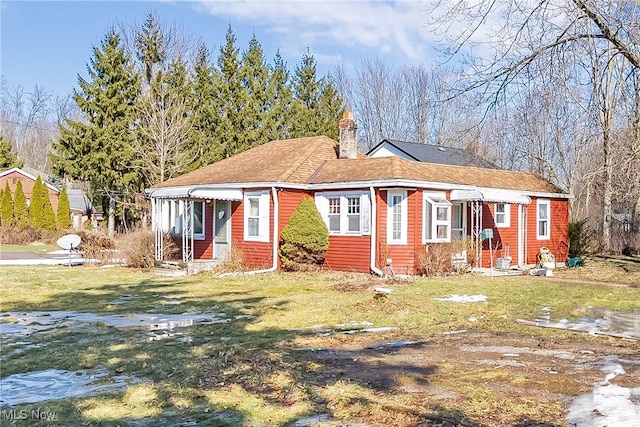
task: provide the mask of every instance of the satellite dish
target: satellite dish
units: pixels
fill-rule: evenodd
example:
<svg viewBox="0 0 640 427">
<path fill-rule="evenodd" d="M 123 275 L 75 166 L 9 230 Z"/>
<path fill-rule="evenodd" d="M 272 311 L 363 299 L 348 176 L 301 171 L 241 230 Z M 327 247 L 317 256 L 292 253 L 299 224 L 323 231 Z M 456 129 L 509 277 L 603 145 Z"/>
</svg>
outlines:
<svg viewBox="0 0 640 427">
<path fill-rule="evenodd" d="M 56 243 L 63 249 L 67 250 L 71 250 L 76 248 L 80 245 L 81 239 L 79 235 L 73 234 L 69 234 L 63 236 L 58 239 Z"/>
</svg>

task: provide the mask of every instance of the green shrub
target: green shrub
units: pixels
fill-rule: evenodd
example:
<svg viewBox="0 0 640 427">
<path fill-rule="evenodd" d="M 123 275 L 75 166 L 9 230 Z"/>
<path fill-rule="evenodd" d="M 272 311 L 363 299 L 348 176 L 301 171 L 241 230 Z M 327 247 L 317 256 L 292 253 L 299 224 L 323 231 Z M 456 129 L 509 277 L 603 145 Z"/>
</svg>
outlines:
<svg viewBox="0 0 640 427">
<path fill-rule="evenodd" d="M 14 220 L 19 229 L 22 230 L 26 229 L 30 225 L 29 210 L 26 198 L 22 188 L 22 182 L 18 181 L 16 185 L 15 193 L 14 198 L 14 206 L 13 210 L 14 214 Z"/>
<path fill-rule="evenodd" d="M 31 200 L 29 207 L 29 217 L 33 226 L 46 230 L 55 230 L 56 226 L 56 218 L 49 197 L 47 186 L 42 181 L 41 177 L 38 176 L 33 188 Z"/>
<path fill-rule="evenodd" d="M 312 199 L 304 198 L 293 213 L 287 225 L 282 232 L 280 248 L 279 252 L 283 269 L 289 271 L 303 271 L 317 268 L 323 264 L 329 244 L 329 237 L 328 230 Z"/>
<path fill-rule="evenodd" d="M 67 230 L 72 228 L 71 212 L 70 208 L 70 204 L 67 192 L 66 187 L 62 187 L 59 197 L 58 202 L 57 215 L 56 213 L 57 228 L 63 230 Z"/>
<path fill-rule="evenodd" d="M 0 223 L 5 227 L 11 226 L 14 222 L 14 204 L 11 192 L 8 181 L 5 187 L 6 188 L 0 191 L 0 215 L 1 219 Z"/>
<path fill-rule="evenodd" d="M 576 257 L 584 255 L 587 253 L 592 240 L 592 232 L 586 226 L 588 219 L 583 219 L 583 220 L 571 222 L 569 224 L 569 257 Z"/>
</svg>

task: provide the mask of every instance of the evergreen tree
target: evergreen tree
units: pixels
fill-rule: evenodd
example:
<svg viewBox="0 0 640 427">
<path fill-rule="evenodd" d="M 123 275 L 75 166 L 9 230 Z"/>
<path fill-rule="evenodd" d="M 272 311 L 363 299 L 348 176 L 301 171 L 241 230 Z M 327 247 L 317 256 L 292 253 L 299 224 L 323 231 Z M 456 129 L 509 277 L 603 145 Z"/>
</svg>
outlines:
<svg viewBox="0 0 640 427">
<path fill-rule="evenodd" d="M 289 73 L 286 67 L 286 64 L 278 51 L 271 69 L 269 85 L 269 97 L 270 107 L 268 111 L 270 125 L 267 130 L 268 134 L 268 140 L 274 140 L 285 139 L 289 137 L 291 131 L 290 112 L 292 100 L 292 93 L 289 80 Z"/>
<path fill-rule="evenodd" d="M 43 183 L 41 178 L 39 174 L 32 189 L 32 191 L 29 206 L 29 219 L 31 224 L 37 228 L 44 228 L 43 226 L 45 219 L 44 208 L 45 200 L 44 194 L 46 194 L 46 185 L 44 192 L 42 188 L 44 184 Z"/>
<path fill-rule="evenodd" d="M 147 86 L 151 85 L 152 81 L 157 78 L 157 74 L 162 72 L 162 65 L 167 58 L 166 40 L 155 13 L 149 13 L 141 29 L 136 33 L 135 44 L 137 58 L 141 61 L 143 69 L 144 78 Z"/>
<path fill-rule="evenodd" d="M 16 185 L 14 197 L 14 207 L 13 211 L 14 221 L 22 231 L 30 224 L 29 215 L 29 209 L 27 204 L 27 200 L 22 187 L 22 182 L 18 181 Z"/>
<path fill-rule="evenodd" d="M 214 69 L 210 63 L 210 53 L 204 44 L 199 47 L 196 56 L 193 76 L 190 83 L 188 110 L 192 113 L 191 130 L 189 137 L 189 145 L 191 149 L 191 157 L 193 161 L 186 167 L 190 170 L 212 163 L 223 158 L 221 145 L 217 136 L 220 119 L 220 114 L 218 108 L 218 101 L 215 97 Z"/>
<path fill-rule="evenodd" d="M 11 143 L 2 136 L 0 134 L 0 168 L 5 168 L 22 167 L 23 162 L 17 158 L 17 153 L 12 153 Z"/>
<path fill-rule="evenodd" d="M 57 224 L 57 228 L 63 230 L 67 230 L 72 228 L 71 212 L 69 200 L 67 190 L 65 186 L 63 186 L 59 195 L 57 211 L 56 216 Z"/>
<path fill-rule="evenodd" d="M 306 53 L 303 57 L 300 65 L 296 67 L 293 82 L 294 101 L 292 105 L 292 137 L 312 136 L 324 134 L 337 140 L 339 134 L 338 124 L 343 112 L 343 102 L 340 98 L 337 91 L 327 77 L 321 79 L 317 78 L 316 63 L 312 54 Z"/>
<path fill-rule="evenodd" d="M 243 127 L 245 123 L 244 116 L 247 103 L 248 93 L 243 84 L 243 79 L 241 69 L 242 64 L 239 58 L 239 51 L 236 47 L 236 38 L 230 25 L 226 35 L 226 43 L 220 47 L 220 53 L 218 59 L 218 68 L 215 76 L 214 99 L 218 101 L 215 107 L 221 116 L 217 134 L 220 141 L 222 158 L 230 157 L 249 148 L 251 143 L 247 140 Z"/>
<path fill-rule="evenodd" d="M 2 226 L 7 227 L 14 223 L 14 204 L 10 187 L 7 181 L 5 188 L 0 190 L 0 222 Z"/>
<path fill-rule="evenodd" d="M 266 63 L 262 48 L 254 34 L 249 43 L 249 49 L 243 54 L 241 67 L 242 85 L 246 92 L 246 103 L 243 109 L 242 119 L 244 122 L 242 126 L 242 130 L 246 139 L 247 148 L 259 145 L 269 141 L 269 129 L 274 125 L 270 121 L 269 109 L 272 105 L 271 98 L 271 88 L 269 87 L 270 75 L 270 70 Z"/>
<path fill-rule="evenodd" d="M 140 92 L 140 81 L 130 57 L 122 47 L 120 36 L 112 29 L 104 38 L 98 47 L 94 47 L 93 56 L 87 68 L 89 80 L 79 77 L 78 82 L 81 90 L 74 92 L 73 99 L 84 116 L 84 120 L 66 120 L 66 126 L 60 126 L 60 137 L 53 147 L 52 166 L 54 172 L 57 176 L 85 181 L 89 182 L 89 194 L 95 205 L 109 211 L 109 234 L 114 231 L 115 211 L 110 209 L 110 200 L 131 201 L 136 193 L 141 191 L 144 185 L 134 163 L 135 158 L 134 141 L 135 106 Z"/>
</svg>

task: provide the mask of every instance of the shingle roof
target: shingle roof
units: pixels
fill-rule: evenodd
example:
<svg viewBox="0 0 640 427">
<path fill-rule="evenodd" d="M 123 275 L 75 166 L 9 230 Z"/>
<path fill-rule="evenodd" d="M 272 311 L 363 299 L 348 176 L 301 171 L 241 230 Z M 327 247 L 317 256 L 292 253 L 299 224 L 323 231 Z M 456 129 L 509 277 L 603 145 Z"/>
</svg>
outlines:
<svg viewBox="0 0 640 427">
<path fill-rule="evenodd" d="M 328 161 L 318 170 L 309 183 L 316 184 L 341 183 L 359 181 L 399 180 L 438 182 L 452 184 L 478 186 L 492 188 L 538 192 L 563 193 L 563 191 L 543 178 L 530 173 L 474 167 L 446 165 L 412 161 L 397 157 L 383 157 L 363 159 L 347 159 Z"/>
<path fill-rule="evenodd" d="M 274 182 L 305 183 L 324 160 L 337 159 L 337 142 L 325 136 L 309 137 L 272 141 L 183 175 L 154 186 L 158 188 L 174 186 L 209 184 L 264 182 Z"/>
<path fill-rule="evenodd" d="M 447 165 L 413 161 L 398 157 L 370 158 L 360 154 L 358 159 L 338 159 L 338 143 L 325 136 L 311 137 L 273 141 L 159 184 L 153 188 L 224 184 L 239 185 L 257 183 L 322 184 L 393 180 L 401 180 L 444 183 L 537 192 L 564 193 L 547 181 L 533 174 L 475 167 Z"/>
<path fill-rule="evenodd" d="M 462 166 L 469 166 L 485 168 L 498 169 L 498 167 L 481 156 L 464 149 L 455 148 L 419 143 L 385 139 L 370 150 L 367 154 L 370 154 L 383 144 L 390 144 L 402 151 L 414 160 L 424 162 Z"/>
</svg>

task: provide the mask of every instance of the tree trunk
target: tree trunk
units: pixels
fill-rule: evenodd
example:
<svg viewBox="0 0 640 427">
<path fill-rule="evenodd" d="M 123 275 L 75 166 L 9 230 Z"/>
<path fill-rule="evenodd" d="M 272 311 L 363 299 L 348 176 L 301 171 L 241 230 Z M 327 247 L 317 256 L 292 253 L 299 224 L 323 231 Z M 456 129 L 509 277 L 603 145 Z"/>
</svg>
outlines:
<svg viewBox="0 0 640 427">
<path fill-rule="evenodd" d="M 604 126 L 603 139 L 604 163 L 603 201 L 603 227 L 602 232 L 603 246 L 604 252 L 611 252 L 612 247 L 611 236 L 612 204 L 613 187 L 612 182 L 612 175 L 613 171 L 611 158 L 612 154 L 611 151 L 610 130 L 608 120 L 607 121 L 608 115 L 606 115 Z"/>
<path fill-rule="evenodd" d="M 115 231 L 115 201 L 114 199 L 110 197 L 109 205 L 108 218 L 108 236 L 112 238 L 114 237 Z"/>
</svg>

